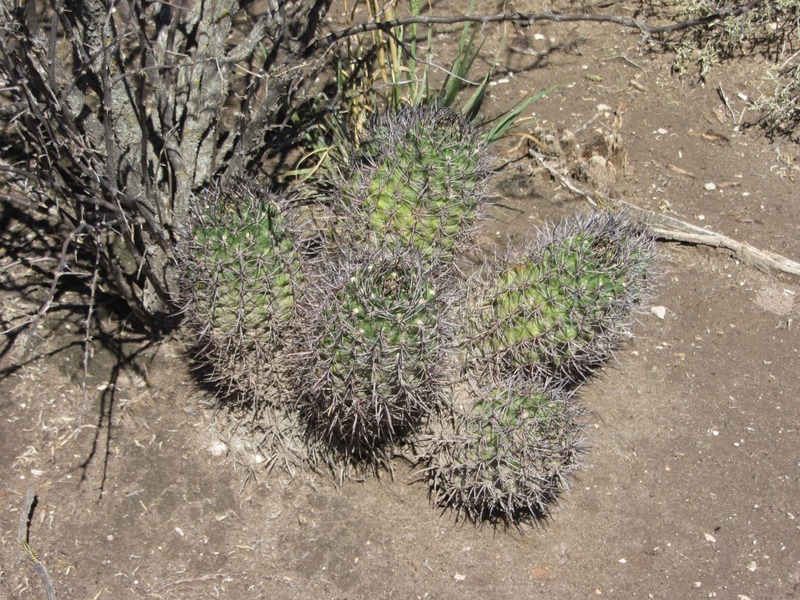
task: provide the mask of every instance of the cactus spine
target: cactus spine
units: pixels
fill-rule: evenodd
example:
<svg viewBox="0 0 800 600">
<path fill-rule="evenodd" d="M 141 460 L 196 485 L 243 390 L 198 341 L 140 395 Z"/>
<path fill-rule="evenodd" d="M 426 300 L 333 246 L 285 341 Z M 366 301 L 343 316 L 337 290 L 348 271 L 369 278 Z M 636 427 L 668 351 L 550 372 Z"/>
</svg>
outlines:
<svg viewBox="0 0 800 600">
<path fill-rule="evenodd" d="M 654 240 L 642 225 L 625 217 L 606 212 L 572 219 L 542 234 L 537 242 L 520 254 L 509 256 L 487 267 L 470 285 L 467 315 L 469 341 L 467 349 L 471 366 L 505 375 L 521 372 L 543 379 L 551 378 L 563 385 L 579 384 L 596 366 L 609 357 L 614 347 L 628 331 L 628 318 L 640 300 L 650 292 L 653 282 L 650 272 L 655 254 Z"/>
</svg>

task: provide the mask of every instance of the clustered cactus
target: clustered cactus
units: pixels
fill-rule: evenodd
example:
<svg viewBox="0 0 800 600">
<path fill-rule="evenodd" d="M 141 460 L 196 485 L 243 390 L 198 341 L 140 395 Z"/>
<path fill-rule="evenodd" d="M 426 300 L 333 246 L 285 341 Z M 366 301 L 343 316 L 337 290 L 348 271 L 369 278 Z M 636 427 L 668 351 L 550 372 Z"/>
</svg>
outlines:
<svg viewBox="0 0 800 600">
<path fill-rule="evenodd" d="M 607 358 L 628 330 L 629 316 L 652 289 L 653 238 L 643 226 L 622 215 L 605 212 L 572 219 L 541 233 L 533 244 L 486 265 L 476 276 L 464 281 L 454 264 L 459 252 L 469 241 L 485 200 L 489 168 L 486 148 L 478 131 L 454 111 L 433 106 L 408 109 L 377 119 L 347 163 L 338 166 L 328 201 L 329 221 L 304 252 L 291 218 L 294 209 L 277 196 L 243 187 L 215 197 L 198 211 L 184 251 L 187 324 L 199 362 L 222 394 L 274 407 L 287 432 L 302 430 L 315 458 L 322 447 L 327 461 L 366 465 L 388 460 L 396 446 L 412 439 L 435 503 L 452 508 L 472 519 L 518 519 L 546 514 L 548 504 L 566 487 L 582 449 L 581 409 L 574 396 L 578 385 Z"/>
</svg>

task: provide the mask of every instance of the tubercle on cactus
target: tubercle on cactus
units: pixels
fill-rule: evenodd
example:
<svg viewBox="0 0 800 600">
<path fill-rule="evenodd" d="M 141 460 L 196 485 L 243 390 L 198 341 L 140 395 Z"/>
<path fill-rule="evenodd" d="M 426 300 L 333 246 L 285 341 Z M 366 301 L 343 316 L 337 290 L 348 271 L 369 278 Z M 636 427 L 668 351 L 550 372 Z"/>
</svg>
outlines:
<svg viewBox="0 0 800 600">
<path fill-rule="evenodd" d="M 557 227 L 544 232 L 532 246 L 489 265 L 469 284 L 466 322 L 469 333 L 466 346 L 472 368 L 493 370 L 506 376 L 520 370 L 536 377 L 552 378 L 568 385 L 580 383 L 599 364 L 610 356 L 615 346 L 628 332 L 628 320 L 639 304 L 651 293 L 653 285 L 652 269 L 655 259 L 655 245 L 652 237 L 642 225 L 623 216 L 607 212 L 565 221 Z"/>
</svg>

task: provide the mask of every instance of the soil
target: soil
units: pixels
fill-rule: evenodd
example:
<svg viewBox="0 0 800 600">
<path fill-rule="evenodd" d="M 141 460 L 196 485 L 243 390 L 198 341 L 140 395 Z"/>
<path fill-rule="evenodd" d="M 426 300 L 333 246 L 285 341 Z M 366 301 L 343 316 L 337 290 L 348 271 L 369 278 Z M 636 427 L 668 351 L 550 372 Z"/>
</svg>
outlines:
<svg viewBox="0 0 800 600">
<path fill-rule="evenodd" d="M 208 407 L 208 394 L 195 383 L 178 339 L 149 344 L 122 330 L 120 320 L 104 316 L 105 332 L 96 332 L 83 394 L 85 298 L 61 298 L 30 340 L 6 337 L 0 362 L 0 596 L 26 600 L 46 596 L 33 562 L 20 559 L 23 535 L 48 572 L 59 598 L 292 598 L 296 599 L 465 598 L 703 598 L 767 600 L 800 596 L 800 278 L 744 263 L 722 249 L 662 241 L 662 286 L 652 304 L 664 311 L 644 312 L 612 362 L 580 390 L 580 400 L 589 409 L 585 465 L 544 522 L 509 529 L 466 523 L 430 505 L 425 483 L 413 483 L 413 468 L 399 461 L 393 473 L 340 484 L 326 474 L 298 472 L 294 479 L 266 470 L 244 441 L 225 447 L 224 416 Z M 504 33 L 517 51 L 502 52 L 488 111 L 508 108 L 528 94 L 559 85 L 527 110 L 537 118 L 523 129 L 536 138 L 510 138 L 497 152 L 508 163 L 496 178 L 497 202 L 482 238 L 516 243 L 534 226 L 589 208 L 587 200 L 564 189 L 526 150 L 531 146 L 595 197 L 618 198 L 797 260 L 800 256 L 800 148 L 743 126 L 756 118 L 744 100 L 770 88 L 765 66 L 757 57 L 717 67 L 706 84 L 672 76 L 669 56 L 647 53 L 636 34 L 607 25 L 538 25 L 529 27 L 493 26 L 483 53 L 488 62 Z M 51 268 L 27 272 L 4 255 L 3 321 L 39 306 Z M 442 30 L 442 48 L 451 47 L 459 29 Z M 515 10 L 536 10 L 537 3 L 519 1 Z M 36 500 L 28 512 L 25 499 L 33 489 Z M 21 241 L 25 230 L 2 234 Z"/>
</svg>

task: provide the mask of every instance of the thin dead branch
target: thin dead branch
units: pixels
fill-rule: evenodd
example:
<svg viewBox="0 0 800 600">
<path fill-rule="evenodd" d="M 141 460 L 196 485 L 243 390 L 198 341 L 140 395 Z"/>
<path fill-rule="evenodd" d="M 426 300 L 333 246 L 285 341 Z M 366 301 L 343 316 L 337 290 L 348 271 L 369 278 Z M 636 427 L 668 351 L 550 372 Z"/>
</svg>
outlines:
<svg viewBox="0 0 800 600">
<path fill-rule="evenodd" d="M 613 204 L 624 208 L 630 212 L 637 215 L 650 225 L 654 233 L 659 239 L 697 245 L 702 245 L 730 250 L 743 263 L 764 270 L 771 268 L 787 273 L 800 276 L 800 264 L 780 255 L 767 251 L 758 249 L 744 242 L 740 242 L 722 234 L 704 229 L 672 217 L 637 207 L 624 201 L 616 200 Z"/>
<path fill-rule="evenodd" d="M 610 15 L 553 13 L 549 12 L 535 13 L 504 13 L 492 15 L 459 15 L 449 16 L 425 15 L 405 17 L 391 20 L 358 24 L 332 33 L 322 38 L 307 48 L 305 54 L 310 55 L 321 49 L 326 49 L 342 39 L 374 31 L 387 32 L 395 28 L 413 24 L 432 25 L 452 25 L 464 23 L 477 23 L 483 25 L 491 23 L 516 22 L 520 23 L 551 22 L 559 23 L 578 22 L 608 23 L 639 31 L 646 36 L 676 32 L 697 27 L 705 26 L 721 20 L 746 14 L 758 8 L 765 0 L 752 0 L 746 4 L 729 8 L 721 8 L 703 17 L 665 25 L 651 25 L 644 21 Z"/>
<path fill-rule="evenodd" d="M 579 187 L 567 176 L 561 173 L 539 153 L 531 149 L 527 152 L 560 183 L 570 191 L 588 201 L 592 206 L 603 205 L 624 209 L 648 224 L 657 238 L 666 241 L 674 241 L 687 244 L 702 245 L 729 250 L 742 262 L 763 270 L 771 268 L 787 273 L 800 276 L 800 263 L 771 252 L 758 249 L 744 242 L 740 242 L 722 234 L 707 230 L 666 215 L 638 207 L 622 200 L 596 199 L 590 194 Z"/>
</svg>

